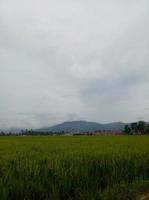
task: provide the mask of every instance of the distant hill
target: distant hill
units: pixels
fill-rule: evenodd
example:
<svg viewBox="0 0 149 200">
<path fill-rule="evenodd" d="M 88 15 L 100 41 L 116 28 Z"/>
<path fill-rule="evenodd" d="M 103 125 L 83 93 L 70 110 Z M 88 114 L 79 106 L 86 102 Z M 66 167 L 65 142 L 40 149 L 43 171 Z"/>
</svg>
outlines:
<svg viewBox="0 0 149 200">
<path fill-rule="evenodd" d="M 9 133 L 20 133 L 22 129 L 18 128 L 10 128 L 8 129 L 0 129 L 0 132 Z"/>
<path fill-rule="evenodd" d="M 45 127 L 38 129 L 36 129 L 36 131 L 47 132 L 63 132 L 61 131 L 73 133 L 78 132 L 91 132 L 100 130 L 113 131 L 123 130 L 125 125 L 125 123 L 119 122 L 104 124 L 94 122 L 80 121 L 73 121 L 69 122 L 65 122 L 54 126 L 49 127 Z"/>
</svg>

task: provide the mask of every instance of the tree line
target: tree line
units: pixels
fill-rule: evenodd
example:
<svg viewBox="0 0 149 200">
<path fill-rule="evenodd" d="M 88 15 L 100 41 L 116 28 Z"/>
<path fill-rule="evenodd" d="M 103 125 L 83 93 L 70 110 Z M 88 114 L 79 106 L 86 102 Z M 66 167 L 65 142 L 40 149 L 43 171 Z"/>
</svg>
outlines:
<svg viewBox="0 0 149 200">
<path fill-rule="evenodd" d="M 50 132 L 52 131 L 47 132 L 49 131 L 45 132 L 37 131 L 30 129 L 32 130 L 25 129 L 27 130 L 23 130 L 17 133 L 14 133 L 10 132 L 6 133 L 3 131 L 0 132 L 0 136 L 31 136 L 46 135 L 61 135 L 65 133 L 63 132 Z"/>
<path fill-rule="evenodd" d="M 139 121 L 139 122 L 132 123 L 125 125 L 124 130 L 125 131 L 121 131 L 121 134 L 136 135 L 140 135 L 149 134 L 149 123 L 147 123 L 143 121 Z M 25 129 L 27 130 L 23 130 L 18 133 L 14 133 L 10 132 L 6 133 L 3 131 L 0 132 L 0 136 L 26 136 L 33 135 L 31 136 L 42 135 L 63 135 L 67 133 L 67 132 L 62 131 L 60 132 L 43 132 L 32 130 Z M 110 133 L 109 131 L 102 131 L 101 133 Z M 93 135 L 96 134 L 96 130 L 95 132 L 92 133 Z M 114 132 L 110 132 L 112 133 L 110 134 L 114 134 Z M 97 131 L 98 132 L 100 133 L 100 131 Z M 85 133 L 80 133 L 83 134 Z"/>
<path fill-rule="evenodd" d="M 149 123 L 147 123 L 143 121 L 138 121 L 140 122 L 136 122 L 129 124 L 125 125 L 124 131 L 126 134 L 133 135 L 140 135 L 149 134 Z"/>
</svg>

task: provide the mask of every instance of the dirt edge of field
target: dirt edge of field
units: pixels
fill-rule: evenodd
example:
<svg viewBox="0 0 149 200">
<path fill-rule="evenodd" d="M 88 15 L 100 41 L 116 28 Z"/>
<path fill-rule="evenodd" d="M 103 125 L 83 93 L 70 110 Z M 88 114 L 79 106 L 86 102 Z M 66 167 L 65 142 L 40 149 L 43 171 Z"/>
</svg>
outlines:
<svg viewBox="0 0 149 200">
<path fill-rule="evenodd" d="M 143 194 L 138 196 L 136 199 L 137 200 L 149 200 L 149 192 L 147 192 Z"/>
</svg>

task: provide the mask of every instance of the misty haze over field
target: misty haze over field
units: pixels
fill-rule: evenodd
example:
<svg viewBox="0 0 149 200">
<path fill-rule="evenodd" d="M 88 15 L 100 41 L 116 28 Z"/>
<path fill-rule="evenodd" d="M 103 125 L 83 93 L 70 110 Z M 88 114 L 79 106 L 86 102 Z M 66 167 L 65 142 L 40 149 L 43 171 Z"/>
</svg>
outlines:
<svg viewBox="0 0 149 200">
<path fill-rule="evenodd" d="M 105 122 L 122 121 L 127 122 L 141 120 L 149 121 L 149 0 L 50 0 L 27 0 L 23 1 L 17 0 L 0 0 L 0 128 L 19 127 L 36 128 L 44 126 L 48 126 L 65 121 L 72 120 L 86 120 L 104 123 Z"/>
</svg>

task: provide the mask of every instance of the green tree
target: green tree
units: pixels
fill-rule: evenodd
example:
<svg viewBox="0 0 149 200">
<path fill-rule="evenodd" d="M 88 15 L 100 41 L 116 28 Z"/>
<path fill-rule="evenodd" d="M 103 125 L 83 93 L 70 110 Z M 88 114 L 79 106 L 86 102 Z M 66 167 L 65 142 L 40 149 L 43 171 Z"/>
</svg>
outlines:
<svg viewBox="0 0 149 200">
<path fill-rule="evenodd" d="M 145 132 L 146 123 L 143 121 L 139 121 L 137 125 L 138 131 L 139 133 L 144 134 Z"/>
<path fill-rule="evenodd" d="M 145 129 L 145 134 L 149 134 L 149 124 L 146 124 Z"/>
<path fill-rule="evenodd" d="M 130 129 L 129 125 L 125 125 L 124 130 L 125 133 L 127 134 L 131 134 L 131 127 Z"/>
<path fill-rule="evenodd" d="M 131 123 L 131 129 L 133 133 L 133 134 L 137 134 L 138 132 L 138 127 L 137 123 Z"/>
</svg>

